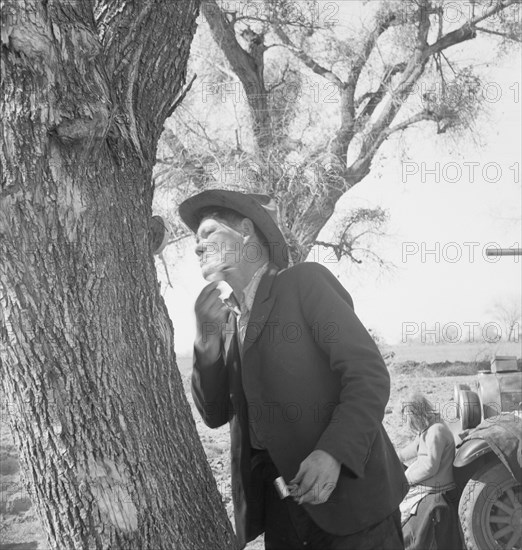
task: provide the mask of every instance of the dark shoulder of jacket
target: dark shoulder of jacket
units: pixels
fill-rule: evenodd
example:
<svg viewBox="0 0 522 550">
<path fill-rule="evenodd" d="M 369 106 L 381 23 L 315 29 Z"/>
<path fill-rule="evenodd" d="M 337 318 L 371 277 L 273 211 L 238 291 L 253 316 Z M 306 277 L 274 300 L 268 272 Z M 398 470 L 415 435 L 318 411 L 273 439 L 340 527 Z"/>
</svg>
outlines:
<svg viewBox="0 0 522 550">
<path fill-rule="evenodd" d="M 302 281 L 305 285 L 311 282 L 314 284 L 329 284 L 336 292 L 345 297 L 353 309 L 353 301 L 349 293 L 340 282 L 326 267 L 319 263 L 315 262 L 303 262 L 280 271 L 277 275 L 277 282 L 284 286 L 287 284 L 296 286 Z"/>
</svg>

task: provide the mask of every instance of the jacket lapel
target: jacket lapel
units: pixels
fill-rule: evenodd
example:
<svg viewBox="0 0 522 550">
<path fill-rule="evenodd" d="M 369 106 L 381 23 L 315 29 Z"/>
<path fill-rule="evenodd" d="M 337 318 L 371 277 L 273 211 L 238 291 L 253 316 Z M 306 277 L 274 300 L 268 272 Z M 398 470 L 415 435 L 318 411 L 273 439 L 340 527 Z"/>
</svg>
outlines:
<svg viewBox="0 0 522 550">
<path fill-rule="evenodd" d="M 231 345 L 236 336 L 236 320 L 235 315 L 231 312 L 229 315 L 225 328 L 224 341 L 224 352 L 225 352 L 224 356 L 225 358 L 229 356 Z"/>
<path fill-rule="evenodd" d="M 262 331 L 272 309 L 274 305 L 275 299 L 271 294 L 271 288 L 279 269 L 276 265 L 270 264 L 268 269 L 261 280 L 255 296 L 249 321 L 247 327 L 243 347 L 243 351 L 242 355 L 245 356 L 249 348 L 258 338 Z"/>
</svg>

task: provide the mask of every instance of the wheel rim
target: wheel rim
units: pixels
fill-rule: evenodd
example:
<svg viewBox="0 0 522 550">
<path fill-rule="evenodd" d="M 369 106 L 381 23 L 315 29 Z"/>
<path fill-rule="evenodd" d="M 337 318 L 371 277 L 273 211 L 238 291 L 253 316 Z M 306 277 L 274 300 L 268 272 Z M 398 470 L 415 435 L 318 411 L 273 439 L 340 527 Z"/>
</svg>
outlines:
<svg viewBox="0 0 522 550">
<path fill-rule="evenodd" d="M 484 528 L 487 542 L 491 544 L 491 548 L 497 550 L 522 550 L 522 486 L 515 484 L 514 480 L 508 480 L 500 485 L 497 490 L 492 490 L 492 493 L 487 500 L 487 504 L 483 509 L 483 519 L 482 524 Z"/>
</svg>

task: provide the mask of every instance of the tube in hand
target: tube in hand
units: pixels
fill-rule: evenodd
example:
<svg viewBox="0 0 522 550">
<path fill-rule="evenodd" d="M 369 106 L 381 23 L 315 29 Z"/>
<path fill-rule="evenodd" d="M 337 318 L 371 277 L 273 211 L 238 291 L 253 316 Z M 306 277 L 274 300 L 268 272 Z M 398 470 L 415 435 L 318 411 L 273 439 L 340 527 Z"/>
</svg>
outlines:
<svg viewBox="0 0 522 550">
<path fill-rule="evenodd" d="M 280 498 L 280 499 L 284 499 L 291 495 L 282 475 L 274 480 L 274 485 L 278 494 Z"/>
</svg>

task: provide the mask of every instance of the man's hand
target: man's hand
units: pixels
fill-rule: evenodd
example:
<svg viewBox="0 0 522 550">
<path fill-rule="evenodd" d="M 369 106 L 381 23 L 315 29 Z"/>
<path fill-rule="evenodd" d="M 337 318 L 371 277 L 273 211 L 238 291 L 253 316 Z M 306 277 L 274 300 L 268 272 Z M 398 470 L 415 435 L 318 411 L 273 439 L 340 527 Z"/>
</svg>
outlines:
<svg viewBox="0 0 522 550">
<path fill-rule="evenodd" d="M 227 319 L 229 311 L 220 298 L 220 292 L 217 287 L 220 282 L 213 282 L 204 287 L 197 299 L 195 305 L 195 311 L 197 327 L 195 346 L 201 361 L 206 364 L 212 364 L 219 358 L 222 329 Z"/>
<path fill-rule="evenodd" d="M 300 468 L 296 475 L 289 483 L 291 496 L 295 499 L 298 504 L 308 503 L 309 504 L 321 504 L 326 502 L 335 488 L 339 476 L 341 464 L 335 458 L 325 451 L 319 450 L 315 450 L 300 464 Z"/>
</svg>

